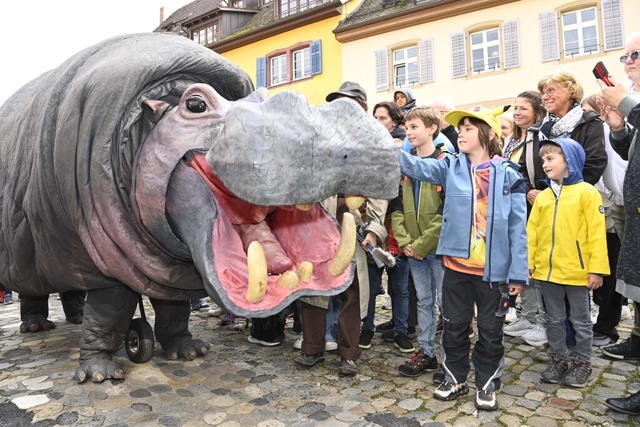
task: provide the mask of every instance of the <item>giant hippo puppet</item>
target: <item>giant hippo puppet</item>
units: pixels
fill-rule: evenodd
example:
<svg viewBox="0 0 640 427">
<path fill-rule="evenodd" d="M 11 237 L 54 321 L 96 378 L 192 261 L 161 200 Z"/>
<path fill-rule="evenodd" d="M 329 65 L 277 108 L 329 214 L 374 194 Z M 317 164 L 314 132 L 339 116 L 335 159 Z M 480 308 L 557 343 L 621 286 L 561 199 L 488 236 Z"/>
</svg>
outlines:
<svg viewBox="0 0 640 427">
<path fill-rule="evenodd" d="M 155 312 L 154 334 L 167 357 L 192 359 L 207 353 L 208 344 L 193 338 L 188 330 L 189 300 L 207 295 L 237 315 L 260 319 L 278 313 L 300 296 L 334 295 L 346 289 L 354 277 L 353 238 L 349 233 L 340 244 L 341 232 L 352 230 L 351 221 L 340 225 L 318 202 L 336 194 L 390 199 L 396 195 L 400 176 L 397 151 L 387 131 L 353 101 L 344 98 L 314 108 L 299 94 L 285 91 L 267 99 L 265 88 L 254 91 L 248 74 L 216 53 L 185 38 L 173 34 L 147 33 L 118 36 L 92 46 L 24 86 L 0 107 L 0 282 L 21 295 L 22 331 L 49 329 L 47 298 L 50 293 L 86 292 L 79 365 L 76 374 L 77 382 L 124 378 L 124 369 L 111 355 L 121 346 L 142 295 L 149 296 Z"/>
</svg>

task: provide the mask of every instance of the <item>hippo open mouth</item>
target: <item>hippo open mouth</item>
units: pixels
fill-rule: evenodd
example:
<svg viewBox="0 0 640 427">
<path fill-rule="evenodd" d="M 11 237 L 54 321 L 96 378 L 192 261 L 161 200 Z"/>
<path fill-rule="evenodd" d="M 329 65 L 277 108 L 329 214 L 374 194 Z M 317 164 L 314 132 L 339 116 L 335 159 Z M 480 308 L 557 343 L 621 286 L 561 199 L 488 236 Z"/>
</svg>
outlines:
<svg viewBox="0 0 640 427">
<path fill-rule="evenodd" d="M 216 201 L 218 213 L 213 230 L 211 253 L 218 280 L 230 301 L 236 306 L 252 310 L 268 310 L 278 306 L 297 290 L 322 291 L 340 290 L 345 283 L 350 283 L 351 270 L 350 266 L 354 248 L 355 236 L 344 236 L 345 249 L 340 249 L 341 235 L 334 218 L 319 204 L 291 206 L 258 206 L 237 198 L 226 187 L 207 163 L 204 154 L 192 154 L 191 165 L 207 184 Z M 250 250 L 252 242 L 260 243 L 264 257 L 257 251 Z M 354 225 L 343 227 L 343 232 L 354 232 Z"/>
</svg>

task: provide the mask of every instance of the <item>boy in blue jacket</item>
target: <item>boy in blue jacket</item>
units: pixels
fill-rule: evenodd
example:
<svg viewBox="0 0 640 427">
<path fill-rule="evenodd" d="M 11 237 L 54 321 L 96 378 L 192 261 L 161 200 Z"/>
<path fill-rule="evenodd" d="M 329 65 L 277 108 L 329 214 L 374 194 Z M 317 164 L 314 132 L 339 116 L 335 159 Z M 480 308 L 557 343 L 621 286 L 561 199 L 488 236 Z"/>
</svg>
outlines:
<svg viewBox="0 0 640 427">
<path fill-rule="evenodd" d="M 515 164 L 500 157 L 501 126 L 497 117 L 505 110 L 476 107 L 470 111 L 454 110 L 445 115 L 445 120 L 459 129 L 458 143 L 460 154 L 438 160 L 426 158 L 422 159 L 400 151 L 401 171 L 411 178 L 443 186 L 446 195 L 440 236 L 436 253 L 442 256 L 445 269 L 442 300 L 443 323 L 441 361 L 445 374 L 445 380 L 434 392 L 434 397 L 441 400 L 454 400 L 470 391 L 466 380 L 470 370 L 469 352 L 471 343 L 468 332 L 474 313 L 474 305 L 477 306 L 478 339 L 474 346 L 472 357 L 475 369 L 476 407 L 485 410 L 495 410 L 499 406 L 495 395 L 501 385 L 501 377 L 504 367 L 503 325 L 510 295 L 517 295 L 523 291 L 528 282 L 527 255 L 525 183 Z"/>
</svg>

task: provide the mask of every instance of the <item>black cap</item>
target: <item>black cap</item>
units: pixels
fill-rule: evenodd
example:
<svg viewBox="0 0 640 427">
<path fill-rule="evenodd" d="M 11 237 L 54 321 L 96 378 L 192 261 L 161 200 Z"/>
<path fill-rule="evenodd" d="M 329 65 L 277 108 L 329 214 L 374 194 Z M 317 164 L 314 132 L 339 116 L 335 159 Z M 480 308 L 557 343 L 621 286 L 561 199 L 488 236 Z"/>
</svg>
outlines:
<svg viewBox="0 0 640 427">
<path fill-rule="evenodd" d="M 366 93 L 362 87 L 358 84 L 350 81 L 346 81 L 339 87 L 338 91 L 329 93 L 326 98 L 326 102 L 330 102 L 337 98 L 341 96 L 350 97 L 348 98 L 358 99 L 365 103 L 367 102 L 367 97 Z"/>
</svg>

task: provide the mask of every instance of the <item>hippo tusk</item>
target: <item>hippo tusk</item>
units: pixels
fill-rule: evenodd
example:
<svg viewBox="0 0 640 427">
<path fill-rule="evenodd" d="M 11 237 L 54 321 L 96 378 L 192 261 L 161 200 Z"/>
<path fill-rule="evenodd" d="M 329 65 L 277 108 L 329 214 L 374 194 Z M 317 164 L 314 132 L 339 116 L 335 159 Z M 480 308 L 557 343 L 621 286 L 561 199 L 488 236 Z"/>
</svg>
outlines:
<svg viewBox="0 0 640 427">
<path fill-rule="evenodd" d="M 356 241 L 356 227 L 355 220 L 352 214 L 345 212 L 342 219 L 341 240 L 337 251 L 333 258 L 328 262 L 328 270 L 331 275 L 335 277 L 343 273 L 351 262 L 355 253 Z"/>
<path fill-rule="evenodd" d="M 311 279 L 313 272 L 313 264 L 309 261 L 302 261 L 299 265 L 297 269 L 297 273 L 300 279 L 303 283 L 309 283 Z"/>
<path fill-rule="evenodd" d="M 263 300 L 266 293 L 268 280 L 268 274 L 266 258 L 264 250 L 261 244 L 257 241 L 252 241 L 249 246 L 247 251 L 248 285 L 246 295 L 246 300 L 251 303 L 257 303 Z"/>
<path fill-rule="evenodd" d="M 313 204 L 309 203 L 305 203 L 307 204 L 296 204 L 295 206 L 298 210 L 305 211 L 309 211 L 313 206 Z"/>
<path fill-rule="evenodd" d="M 365 200 L 365 198 L 361 196 L 349 195 L 344 195 L 345 203 L 347 206 L 349 210 L 354 210 L 360 208 L 363 204 Z"/>
</svg>

